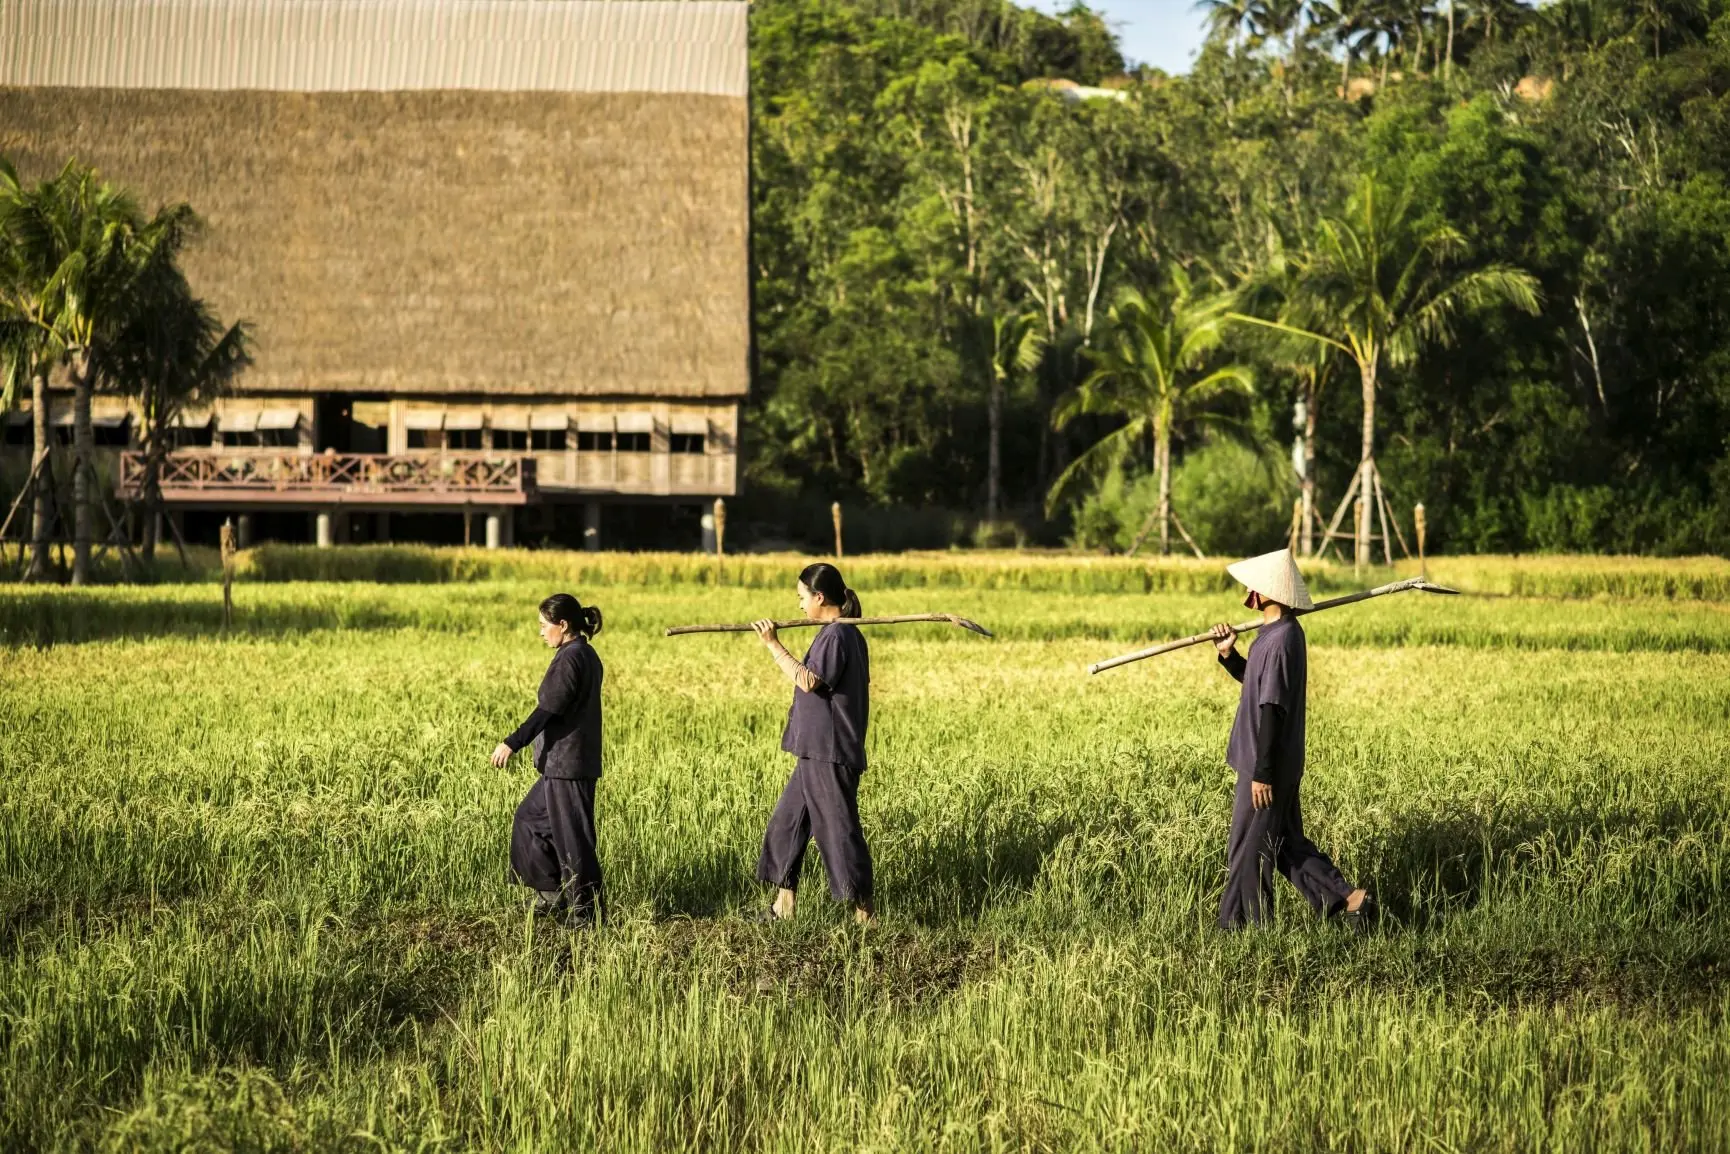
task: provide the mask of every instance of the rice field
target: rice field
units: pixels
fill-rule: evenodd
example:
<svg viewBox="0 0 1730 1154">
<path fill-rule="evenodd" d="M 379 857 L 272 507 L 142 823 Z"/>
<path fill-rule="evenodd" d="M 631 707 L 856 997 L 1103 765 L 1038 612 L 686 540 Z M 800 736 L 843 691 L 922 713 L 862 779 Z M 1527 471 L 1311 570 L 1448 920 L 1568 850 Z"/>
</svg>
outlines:
<svg viewBox="0 0 1730 1154">
<path fill-rule="evenodd" d="M 873 727 L 860 803 L 877 862 L 881 924 L 861 931 L 827 900 L 811 859 L 796 925 L 754 926 L 756 845 L 791 761 L 777 747 L 790 689 L 750 637 L 660 637 L 664 625 L 792 613 L 793 559 L 594 558 L 453 551 L 263 550 L 246 559 L 231 631 L 209 580 L 81 591 L 0 586 L 0 1140 L 8 1149 L 285 1150 L 1723 1150 L 1730 1147 L 1730 567 L 1721 561 L 1437 560 L 1431 575 L 1479 592 L 1459 599 L 1392 598 L 1311 618 L 1310 767 L 1303 800 L 1311 835 L 1390 911 L 1369 936 L 1317 922 L 1283 881 L 1276 928 L 1230 936 L 1213 929 L 1232 783 L 1222 756 L 1237 689 L 1203 647 L 1089 678 L 1086 662 L 1247 613 L 1206 565 L 1057 558 L 875 557 L 844 566 L 870 612 L 958 611 L 996 630 L 993 642 L 935 624 L 873 632 Z M 526 714 L 547 655 L 534 634 L 535 603 L 562 586 L 605 609 L 607 771 L 598 791 L 611 924 L 576 937 L 534 922 L 505 872 L 510 816 L 534 771 L 490 768 L 486 754 Z M 1311 575 L 1328 592 L 1353 587 L 1349 569 Z"/>
</svg>

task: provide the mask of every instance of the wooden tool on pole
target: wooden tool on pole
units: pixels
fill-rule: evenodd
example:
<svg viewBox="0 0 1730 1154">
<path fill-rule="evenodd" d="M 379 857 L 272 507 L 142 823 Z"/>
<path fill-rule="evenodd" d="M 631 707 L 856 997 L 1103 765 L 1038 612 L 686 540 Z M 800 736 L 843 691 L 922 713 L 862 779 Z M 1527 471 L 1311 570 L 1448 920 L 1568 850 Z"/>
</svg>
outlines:
<svg viewBox="0 0 1730 1154">
<path fill-rule="evenodd" d="M 773 622 L 777 629 L 812 627 L 832 623 L 860 625 L 879 625 L 936 622 L 954 625 L 986 637 L 994 637 L 992 633 L 971 620 L 952 614 L 918 614 L 854 618 L 839 618 L 829 622 L 813 619 L 777 620 Z M 665 631 L 665 637 L 704 633 L 724 633 L 755 632 L 751 623 L 718 623 L 669 627 Z"/>
<path fill-rule="evenodd" d="M 1414 578 L 1388 584 L 1372 589 L 1327 600 L 1316 604 L 1310 610 L 1292 610 L 1292 616 L 1302 616 L 1374 598 L 1407 591 L 1412 591 L 1448 595 L 1459 595 L 1457 590 L 1432 584 L 1421 578 Z M 1212 633 L 1208 631 L 1092 664 L 1088 667 L 1090 673 L 1095 674 L 1126 664 L 1211 641 Z M 1254 631 L 1267 623 L 1264 618 L 1258 618 L 1232 627 L 1240 634 Z"/>
<path fill-rule="evenodd" d="M 234 574 L 234 555 L 236 551 L 236 536 L 232 518 L 225 518 L 220 531 L 220 550 L 222 574 L 223 616 L 223 627 L 225 631 L 232 628 L 232 585 Z"/>
<path fill-rule="evenodd" d="M 843 555 L 843 525 L 842 508 L 838 501 L 832 503 L 831 511 L 834 534 L 834 556 L 839 560 Z"/>
<path fill-rule="evenodd" d="M 720 559 L 724 554 L 724 537 L 726 521 L 726 509 L 724 499 L 717 497 L 714 502 L 713 515 L 716 557 Z"/>
</svg>

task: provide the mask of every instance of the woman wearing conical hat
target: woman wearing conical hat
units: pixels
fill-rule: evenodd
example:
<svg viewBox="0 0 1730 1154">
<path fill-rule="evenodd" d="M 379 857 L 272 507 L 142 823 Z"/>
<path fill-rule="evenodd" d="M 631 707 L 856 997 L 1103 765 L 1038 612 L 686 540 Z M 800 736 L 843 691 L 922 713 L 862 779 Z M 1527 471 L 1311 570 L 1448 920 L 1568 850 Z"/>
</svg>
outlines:
<svg viewBox="0 0 1730 1154">
<path fill-rule="evenodd" d="M 1314 607 L 1290 550 L 1284 549 L 1229 565 L 1228 572 L 1248 589 L 1244 605 L 1265 615 L 1247 659 L 1236 652 L 1236 632 L 1224 622 L 1212 631 L 1222 666 L 1244 687 L 1228 743 L 1227 762 L 1238 774 L 1228 846 L 1228 874 L 1218 922 L 1224 929 L 1272 920 L 1274 870 L 1285 875 L 1319 914 L 1329 917 L 1342 913 L 1360 923 L 1373 916 L 1375 906 L 1368 892 L 1347 882 L 1332 862 L 1304 835 L 1299 793 L 1304 770 L 1307 655 L 1305 635 L 1294 612 Z"/>
</svg>

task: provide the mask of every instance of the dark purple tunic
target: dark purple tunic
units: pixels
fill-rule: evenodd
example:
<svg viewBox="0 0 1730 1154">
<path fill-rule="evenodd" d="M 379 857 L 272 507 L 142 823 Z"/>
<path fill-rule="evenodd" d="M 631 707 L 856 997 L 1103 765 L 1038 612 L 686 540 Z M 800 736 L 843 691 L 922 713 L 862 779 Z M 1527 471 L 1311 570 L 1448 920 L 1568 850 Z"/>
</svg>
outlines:
<svg viewBox="0 0 1730 1154">
<path fill-rule="evenodd" d="M 1261 628 L 1251 646 L 1242 675 L 1242 691 L 1227 750 L 1226 763 L 1243 775 L 1256 774 L 1259 731 L 1267 723 L 1262 706 L 1278 706 L 1281 716 L 1271 759 L 1279 774 L 1295 781 L 1304 770 L 1305 706 L 1307 695 L 1307 650 L 1304 632 L 1295 618 L 1285 617 Z"/>
<path fill-rule="evenodd" d="M 866 766 L 864 749 L 868 718 L 869 655 L 866 640 L 857 625 L 831 624 L 821 627 L 802 663 L 824 682 L 814 693 L 795 688 L 781 749 L 804 759 L 843 765 L 862 772 Z"/>
</svg>

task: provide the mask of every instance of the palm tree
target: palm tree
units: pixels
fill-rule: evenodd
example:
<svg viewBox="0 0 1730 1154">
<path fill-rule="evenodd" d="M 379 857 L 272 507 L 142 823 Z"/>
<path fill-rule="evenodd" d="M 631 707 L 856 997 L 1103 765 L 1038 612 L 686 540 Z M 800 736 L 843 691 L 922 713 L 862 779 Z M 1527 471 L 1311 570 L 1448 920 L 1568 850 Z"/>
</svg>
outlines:
<svg viewBox="0 0 1730 1154">
<path fill-rule="evenodd" d="M 1001 441 L 1002 413 L 1005 395 L 1016 374 L 1030 372 L 1039 366 L 1047 346 L 1047 338 L 1042 330 L 1043 318 L 1036 313 L 992 315 L 991 319 L 992 333 L 991 383 L 988 404 L 989 441 L 988 452 L 987 519 L 996 521 L 1001 503 Z"/>
<path fill-rule="evenodd" d="M 1246 30 L 1250 24 L 1256 0 L 1197 0 L 1193 7 L 1204 14 L 1209 36 L 1224 40 L 1234 49 L 1240 46 Z"/>
<path fill-rule="evenodd" d="M 1220 346 L 1225 300 L 1198 298 L 1186 273 L 1174 269 L 1164 299 L 1151 300 L 1134 288 L 1123 290 L 1110 310 L 1102 347 L 1087 354 L 1096 367 L 1080 386 L 1061 399 L 1053 412 L 1053 425 L 1060 430 L 1078 415 L 1093 414 L 1127 417 L 1129 421 L 1077 457 L 1057 478 L 1047 496 L 1047 516 L 1072 485 L 1083 478 L 1096 478 L 1118 465 L 1142 438 L 1150 438 L 1159 485 L 1158 516 L 1162 555 L 1170 552 L 1171 439 L 1175 425 L 1201 417 L 1203 408 L 1228 392 L 1249 393 L 1252 388 L 1251 370 L 1236 363 L 1204 372 L 1206 363 Z"/>
<path fill-rule="evenodd" d="M 119 389 L 137 398 L 141 409 L 141 439 L 145 457 L 139 500 L 146 511 L 141 552 L 146 562 L 154 558 L 161 469 L 171 450 L 178 416 L 188 407 L 204 405 L 228 391 L 234 379 L 252 363 L 250 330 L 243 321 L 225 329 L 205 303 L 195 298 L 181 270 L 171 262 L 160 264 L 139 286 L 144 305 L 102 350 L 98 373 Z"/>
<path fill-rule="evenodd" d="M 1351 68 L 1363 44 L 1374 36 L 1371 0 L 1336 0 L 1331 5 L 1318 0 L 1311 5 L 1312 19 L 1316 28 L 1330 35 L 1341 52 L 1340 94 L 1342 98 L 1349 97 Z"/>
<path fill-rule="evenodd" d="M 1359 370 L 1363 401 L 1360 467 L 1333 520 L 1336 525 L 1355 493 L 1362 494 L 1355 536 L 1357 564 L 1369 563 L 1372 505 L 1377 479 L 1374 451 L 1375 402 L 1380 370 L 1411 363 L 1426 345 L 1450 346 L 1455 338 L 1454 321 L 1463 313 L 1507 304 L 1535 314 L 1539 298 L 1537 281 L 1525 271 L 1497 263 L 1473 269 L 1460 268 L 1465 239 L 1449 225 L 1423 225 L 1412 216 L 1409 194 L 1389 194 L 1367 175 L 1347 204 L 1346 215 L 1321 221 L 1311 254 L 1298 270 L 1285 315 L 1275 322 L 1234 312 L 1233 319 L 1302 337 L 1348 356 Z"/>
<path fill-rule="evenodd" d="M 28 272 L 20 284 L 21 296 L 30 302 L 34 323 L 47 334 L 47 347 L 65 360 L 74 392 L 74 544 L 73 585 L 84 584 L 90 580 L 95 462 L 91 404 L 97 385 L 101 346 L 125 326 L 144 301 L 137 287 L 157 265 L 174 261 L 196 219 L 185 204 L 166 208 L 147 222 L 128 193 L 99 179 L 94 170 L 71 161 L 57 176 L 25 190 L 8 169 L 4 192 L 15 204 L 9 215 L 11 241 L 22 254 L 21 263 Z"/>
<path fill-rule="evenodd" d="M 29 241 L 38 212 L 39 189 L 25 187 L 9 163 L 0 157 L 0 320 L 6 331 L 3 349 L 7 406 L 28 380 L 32 399 L 32 463 L 27 482 L 32 492 L 31 557 L 25 580 L 42 580 L 49 574 L 51 484 L 41 479 L 48 452 L 48 372 L 65 354 L 53 319 L 52 294 L 53 267 L 43 263 L 41 247 Z"/>
</svg>

